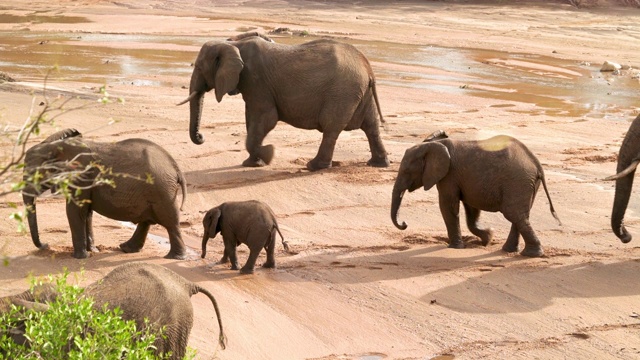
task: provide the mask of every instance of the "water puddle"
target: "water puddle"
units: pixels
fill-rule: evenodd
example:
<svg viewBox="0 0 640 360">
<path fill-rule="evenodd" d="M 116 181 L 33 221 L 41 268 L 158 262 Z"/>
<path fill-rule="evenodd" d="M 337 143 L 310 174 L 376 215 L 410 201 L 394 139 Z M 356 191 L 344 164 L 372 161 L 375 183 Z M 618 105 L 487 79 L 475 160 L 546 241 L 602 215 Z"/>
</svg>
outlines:
<svg viewBox="0 0 640 360">
<path fill-rule="evenodd" d="M 536 104 L 535 111 L 527 111 L 528 115 L 545 114 L 556 116 L 621 119 L 640 108 L 640 81 L 629 77 L 600 73 L 598 64 L 591 64 L 545 56 L 475 49 L 462 49 L 372 41 L 344 40 L 358 47 L 374 64 L 379 83 L 403 88 L 422 88 L 445 93 L 458 93 L 497 100 L 495 107 L 503 107 L 505 111 L 517 111 L 515 103 Z M 104 84 L 124 84 L 142 87 L 187 85 L 192 70 L 191 66 L 201 45 L 212 38 L 200 37 L 128 34 L 41 33 L 24 30 L 0 32 L 0 69 L 21 81 L 41 81 L 46 69 L 57 66 L 66 80 Z M 42 21 L 81 22 L 83 18 L 29 15 Z M 274 37 L 279 42 L 292 44 L 310 41 L 314 37 Z M 25 16 L 1 15 L 0 22 L 25 21 Z M 430 99 L 425 99 L 425 107 L 429 104 Z"/>
<path fill-rule="evenodd" d="M 90 21 L 84 17 L 72 16 L 58 16 L 36 15 L 35 14 L 27 15 L 0 14 L 0 24 L 12 24 L 35 23 L 63 23 L 67 24 L 80 23 L 89 23 Z"/>
</svg>

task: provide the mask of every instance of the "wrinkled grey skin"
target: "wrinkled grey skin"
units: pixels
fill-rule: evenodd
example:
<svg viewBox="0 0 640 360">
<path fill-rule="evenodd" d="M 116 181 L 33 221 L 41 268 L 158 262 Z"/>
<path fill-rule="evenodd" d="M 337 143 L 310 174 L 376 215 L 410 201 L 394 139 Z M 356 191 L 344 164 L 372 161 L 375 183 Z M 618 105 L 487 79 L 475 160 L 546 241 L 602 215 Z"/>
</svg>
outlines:
<svg viewBox="0 0 640 360">
<path fill-rule="evenodd" d="M 157 349 L 157 354 L 172 352 L 171 359 L 182 359 L 186 352 L 189 335 L 193 324 L 193 307 L 189 298 L 199 292 L 206 295 L 211 301 L 215 310 L 220 331 L 218 341 L 223 350 L 226 346 L 226 337 L 223 330 L 219 309 L 216 300 L 209 291 L 160 265 L 133 262 L 116 267 L 102 279 L 91 284 L 85 288 L 83 296 L 94 298 L 94 308 L 100 310 L 106 303 L 111 310 L 119 306 L 125 320 L 134 320 L 138 329 L 145 329 L 145 318 L 149 320 L 149 325 L 158 328 L 165 326 L 165 338 L 159 337 L 154 344 Z M 23 305 L 43 312 L 48 309 L 46 303 L 55 300 L 57 294 L 54 287 L 49 284 L 44 284 L 19 294 L 0 298 L 0 312 L 8 311 L 8 304 Z M 24 327 L 14 329 L 14 341 L 20 341 L 24 331 Z"/>
<path fill-rule="evenodd" d="M 489 244 L 492 238 L 492 230 L 480 228 L 477 223 L 481 211 L 501 212 L 512 224 L 510 233 L 502 249 L 507 252 L 517 252 L 520 234 L 524 237 L 525 245 L 521 255 L 535 257 L 544 255 L 540 242 L 529 223 L 529 214 L 538 188 L 541 182 L 549 200 L 551 213 L 558 220 L 547 190 L 543 169 L 535 156 L 517 139 L 507 136 L 499 136 L 479 141 L 461 141 L 449 139 L 444 132 L 437 132 L 421 144 L 409 148 L 404 154 L 394 186 L 392 196 L 391 217 L 395 226 L 402 230 L 406 229 L 406 223 L 398 224 L 398 212 L 405 190 L 411 192 L 423 186 L 426 191 L 436 185 L 439 193 L 439 206 L 446 225 L 451 248 L 464 248 L 459 221 L 459 203 L 462 201 L 465 210 L 468 228 L 475 235 L 481 238 L 483 246 Z"/>
<path fill-rule="evenodd" d="M 113 143 L 103 143 L 83 139 L 76 129 L 65 129 L 53 135 L 26 151 L 24 177 L 26 181 L 37 170 L 44 173 L 45 177 L 52 176 L 58 171 L 74 168 L 81 169 L 93 162 L 111 169 L 113 173 L 127 176 L 112 176 L 115 187 L 104 185 L 96 186 L 83 190 L 76 198 L 80 205 L 75 202 L 67 202 L 66 211 L 71 231 L 74 250 L 73 256 L 79 259 L 89 257 L 88 251 L 98 251 L 94 244 L 94 238 L 92 228 L 92 215 L 94 211 L 111 219 L 136 223 L 137 227 L 131 238 L 120 246 L 124 252 L 139 252 L 144 245 L 150 226 L 154 224 L 162 225 L 168 231 L 171 248 L 165 258 L 182 259 L 186 258 L 186 249 L 181 236 L 179 225 L 179 209 L 175 202 L 178 191 L 182 190 L 182 205 L 186 197 L 186 181 L 176 162 L 166 150 L 154 143 L 144 139 L 129 139 Z M 23 200 L 28 209 L 28 222 L 33 244 L 39 248 L 47 248 L 46 244 L 40 243 L 35 202 L 36 197 L 50 188 L 45 182 L 40 190 L 29 186 L 23 190 Z M 74 185 L 87 187 L 91 185 L 98 174 L 97 169 L 92 169 L 80 180 L 75 180 Z M 56 170 L 44 170 L 47 165 L 49 169 L 54 165 Z M 147 176 L 151 177 L 152 183 L 147 182 Z"/>
<path fill-rule="evenodd" d="M 640 114 L 633 121 L 621 145 L 618 156 L 616 174 L 605 179 L 606 180 L 616 180 L 614 201 L 612 209 L 611 222 L 611 226 L 614 233 L 623 243 L 627 243 L 632 240 L 632 236 L 626 229 L 623 222 L 625 213 L 628 205 L 633 185 L 635 172 L 636 168 L 640 162 Z"/>
<path fill-rule="evenodd" d="M 239 271 L 244 274 L 253 273 L 256 260 L 263 248 L 267 251 L 267 260 L 262 266 L 266 268 L 275 268 L 275 239 L 277 231 L 281 238 L 285 250 L 289 251 L 288 243 L 284 239 L 277 224 L 275 215 L 268 205 L 258 201 L 252 200 L 239 202 L 226 202 L 208 211 L 203 219 L 204 233 L 202 243 L 202 258 L 206 257 L 206 246 L 209 239 L 215 237 L 218 233 L 222 234 L 225 250 L 219 263 L 226 263 L 230 258 L 232 270 L 238 270 L 237 246 L 243 243 L 249 247 L 250 252 L 247 262 Z"/>
<path fill-rule="evenodd" d="M 237 41 L 220 42 L 211 40 L 203 45 L 195 62 L 190 84 L 189 97 L 178 105 L 190 102 L 190 137 L 194 144 L 202 144 L 204 140 L 200 130 L 202 106 L 205 93 L 215 88 L 216 101 L 220 102 L 225 94 L 234 95 L 240 93 L 245 103 L 245 116 L 247 131 L 246 148 L 250 156 L 243 162 L 243 166 L 254 167 L 264 166 L 272 160 L 274 151 L 271 145 L 263 146 L 262 141 L 280 120 L 300 129 L 318 130 L 323 133 L 322 141 L 316 157 L 306 165 L 311 171 L 330 167 L 337 138 L 343 130 L 363 129 L 367 137 L 372 156 L 368 162 L 370 166 L 385 167 L 389 165 L 386 151 L 380 137 L 378 114 L 383 122 L 377 96 L 373 71 L 366 57 L 353 46 L 331 40 L 321 39 L 298 45 L 288 45 L 275 43 L 262 36 L 249 36 L 241 35 L 236 37 Z"/>
</svg>

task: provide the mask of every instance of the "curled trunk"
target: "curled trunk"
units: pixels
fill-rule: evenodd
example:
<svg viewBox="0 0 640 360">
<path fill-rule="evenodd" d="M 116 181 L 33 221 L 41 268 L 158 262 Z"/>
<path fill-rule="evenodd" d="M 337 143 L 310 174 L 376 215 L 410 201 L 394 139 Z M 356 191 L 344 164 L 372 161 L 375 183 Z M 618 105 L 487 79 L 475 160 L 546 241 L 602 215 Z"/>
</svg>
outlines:
<svg viewBox="0 0 640 360">
<path fill-rule="evenodd" d="M 629 174 L 616 180 L 615 195 L 611 218 L 611 226 L 614 233 L 623 243 L 631 242 L 632 236 L 626 229 L 623 223 L 624 216 L 627 208 L 634 180 L 635 170 Z"/>
<path fill-rule="evenodd" d="M 392 222 L 398 229 L 403 230 L 407 229 L 407 224 L 403 221 L 401 225 L 398 220 L 398 213 L 402 200 L 402 198 L 406 190 L 406 189 L 402 188 L 396 183 L 394 186 L 392 194 L 391 215 Z"/>
</svg>

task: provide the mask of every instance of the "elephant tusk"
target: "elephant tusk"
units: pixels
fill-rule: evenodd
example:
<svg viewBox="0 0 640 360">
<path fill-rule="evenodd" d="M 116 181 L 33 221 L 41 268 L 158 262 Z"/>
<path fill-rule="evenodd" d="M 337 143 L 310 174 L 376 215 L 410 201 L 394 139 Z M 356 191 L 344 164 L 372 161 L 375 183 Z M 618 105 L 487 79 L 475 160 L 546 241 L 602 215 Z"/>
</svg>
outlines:
<svg viewBox="0 0 640 360">
<path fill-rule="evenodd" d="M 197 91 L 193 91 L 186 99 L 181 102 L 175 105 L 178 106 L 182 105 L 190 101 L 197 96 L 198 92 Z"/>
<path fill-rule="evenodd" d="M 638 164 L 640 164 L 640 160 L 635 160 L 624 170 L 617 174 L 608 177 L 602 180 L 608 181 L 615 180 L 626 176 L 637 169 Z"/>
</svg>

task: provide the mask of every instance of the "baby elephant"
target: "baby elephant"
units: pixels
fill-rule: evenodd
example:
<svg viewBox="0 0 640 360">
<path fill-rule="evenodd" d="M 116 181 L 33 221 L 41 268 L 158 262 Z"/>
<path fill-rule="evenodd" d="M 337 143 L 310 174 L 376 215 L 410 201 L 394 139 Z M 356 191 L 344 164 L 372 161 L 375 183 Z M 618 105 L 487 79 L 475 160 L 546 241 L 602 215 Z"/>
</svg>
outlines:
<svg viewBox="0 0 640 360">
<path fill-rule="evenodd" d="M 451 248 L 464 248 L 459 222 L 459 201 L 463 203 L 469 230 L 481 239 L 485 247 L 492 239 L 492 230 L 479 228 L 477 223 L 481 210 L 495 212 L 500 211 L 512 224 L 507 240 L 502 249 L 507 252 L 517 252 L 520 234 L 524 237 L 525 245 L 521 255 L 535 257 L 544 255 L 540 242 L 529 223 L 529 213 L 541 182 L 548 198 L 552 215 L 560 222 L 554 209 L 545 182 L 543 169 L 534 154 L 517 139 L 502 135 L 479 141 L 465 141 L 451 140 L 442 130 L 433 134 L 421 144 L 413 146 L 406 151 L 402 160 L 392 194 L 391 218 L 395 226 L 402 230 L 406 229 L 406 223 L 399 224 L 397 215 L 405 190 L 411 192 L 422 186 L 427 190 L 437 185 L 440 209 L 446 225 Z"/>
<path fill-rule="evenodd" d="M 202 243 L 202 252 L 201 257 L 205 259 L 207 242 L 221 231 L 224 244 L 224 254 L 219 263 L 226 263 L 230 258 L 232 270 L 238 270 L 238 263 L 236 250 L 237 246 L 243 243 L 249 247 L 251 253 L 246 263 L 239 271 L 244 274 L 253 273 L 256 260 L 263 247 L 267 253 L 267 260 L 262 267 L 269 268 L 275 268 L 275 229 L 280 235 L 285 251 L 289 251 L 288 243 L 284 239 L 278 227 L 274 213 L 269 206 L 259 201 L 252 200 L 239 202 L 225 202 L 207 212 L 203 220 L 204 233 Z"/>
</svg>

